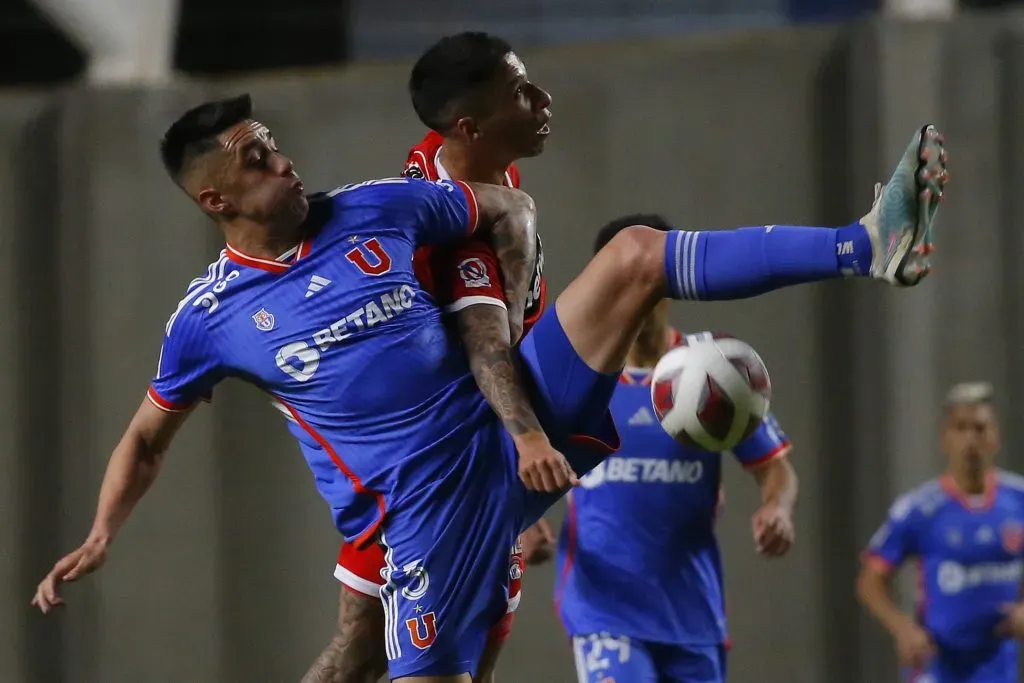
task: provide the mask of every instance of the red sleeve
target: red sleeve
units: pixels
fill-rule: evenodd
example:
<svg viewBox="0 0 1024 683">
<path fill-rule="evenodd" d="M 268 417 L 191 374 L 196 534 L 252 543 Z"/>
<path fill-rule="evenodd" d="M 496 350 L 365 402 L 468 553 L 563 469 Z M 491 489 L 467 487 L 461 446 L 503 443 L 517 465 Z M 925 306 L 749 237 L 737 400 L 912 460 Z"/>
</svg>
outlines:
<svg viewBox="0 0 1024 683">
<path fill-rule="evenodd" d="M 427 179 L 427 170 L 426 158 L 423 152 L 417 148 L 413 148 L 410 152 L 402 171 L 402 176 L 417 179 Z"/>
<path fill-rule="evenodd" d="M 503 285 L 497 259 L 491 247 L 480 239 L 471 239 L 463 242 L 455 249 L 434 250 L 431 265 L 437 303 L 446 312 L 455 312 L 476 304 L 485 304 L 506 307 Z"/>
</svg>

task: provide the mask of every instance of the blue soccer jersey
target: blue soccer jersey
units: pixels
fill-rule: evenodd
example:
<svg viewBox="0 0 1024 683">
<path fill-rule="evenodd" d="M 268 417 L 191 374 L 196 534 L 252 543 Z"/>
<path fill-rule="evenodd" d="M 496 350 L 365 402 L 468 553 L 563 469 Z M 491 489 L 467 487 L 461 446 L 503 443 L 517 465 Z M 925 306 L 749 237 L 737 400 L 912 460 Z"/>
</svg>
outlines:
<svg viewBox="0 0 1024 683">
<path fill-rule="evenodd" d="M 1020 600 L 1024 545 L 1024 477 L 998 470 L 989 477 L 986 494 L 972 497 L 963 494 L 949 475 L 926 483 L 899 498 L 889 510 L 888 518 L 871 539 L 865 559 L 878 564 L 887 571 L 915 558 L 920 572 L 919 620 L 932 636 L 939 653 L 927 674 L 934 683 L 1007 683 L 1017 680 L 1017 642 L 997 638 L 992 632 L 1003 617 L 1000 607 Z"/>
<path fill-rule="evenodd" d="M 364 542 L 380 524 L 399 480 L 408 491 L 435 481 L 460 458 L 483 448 L 487 458 L 501 457 L 496 441 L 498 424 L 476 386 L 463 353 L 447 333 L 433 300 L 421 289 L 412 269 L 413 250 L 420 244 L 455 240 L 474 230 L 477 219 L 475 199 L 467 185 L 452 181 L 431 182 L 398 178 L 361 183 L 310 198 L 311 237 L 276 261 L 252 258 L 228 247 L 202 278 L 194 280 L 168 322 L 157 373 L 148 394 L 164 410 L 186 410 L 225 377 L 237 377 L 263 388 L 287 419 L 314 474 L 317 487 L 332 508 L 338 528 L 348 538 Z"/>
<path fill-rule="evenodd" d="M 687 448 L 670 437 L 658 423 L 650 397 L 650 371 L 626 369 L 611 402 L 611 411 L 621 436 L 621 450 L 580 480 L 582 484 L 572 492 L 558 550 L 559 577 L 555 597 L 557 610 L 570 636 L 588 637 L 604 633 L 650 643 L 675 644 L 690 648 L 717 647 L 726 641 L 722 564 L 714 530 L 721 479 L 721 455 Z M 789 452 L 789 441 L 771 417 L 733 453 L 742 465 L 754 466 Z"/>
</svg>

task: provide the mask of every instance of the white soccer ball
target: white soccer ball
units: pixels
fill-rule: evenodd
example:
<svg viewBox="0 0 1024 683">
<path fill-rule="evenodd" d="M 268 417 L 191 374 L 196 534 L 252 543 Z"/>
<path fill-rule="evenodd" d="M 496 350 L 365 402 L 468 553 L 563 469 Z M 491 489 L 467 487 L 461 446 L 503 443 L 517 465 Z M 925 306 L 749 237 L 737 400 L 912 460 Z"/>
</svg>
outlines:
<svg viewBox="0 0 1024 683">
<path fill-rule="evenodd" d="M 679 442 L 689 446 L 712 452 L 728 451 L 754 433 L 768 411 L 771 397 L 771 383 L 766 367 L 757 352 L 745 342 L 725 335 L 705 332 L 685 336 L 682 345 L 671 350 L 657 362 L 652 378 L 651 393 L 656 413 L 665 431 Z"/>
</svg>

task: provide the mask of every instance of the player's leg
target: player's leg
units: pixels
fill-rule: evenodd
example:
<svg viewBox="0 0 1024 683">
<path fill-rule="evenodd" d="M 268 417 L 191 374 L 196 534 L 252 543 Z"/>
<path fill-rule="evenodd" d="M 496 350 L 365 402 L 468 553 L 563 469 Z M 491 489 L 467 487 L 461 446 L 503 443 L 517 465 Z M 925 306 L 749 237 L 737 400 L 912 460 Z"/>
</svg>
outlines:
<svg viewBox="0 0 1024 683">
<path fill-rule="evenodd" d="M 612 373 L 620 370 L 641 322 L 661 298 L 720 300 L 750 297 L 786 286 L 846 276 L 870 276 L 900 285 L 914 285 L 927 271 L 932 222 L 946 181 L 946 156 L 941 137 L 931 126 L 916 133 L 890 182 L 882 190 L 870 212 L 860 222 L 838 229 L 773 226 L 707 232 L 657 231 L 638 226 L 622 231 L 598 254 L 558 298 L 555 305 L 561 326 L 580 358 L 597 372 Z"/>
<path fill-rule="evenodd" d="M 905 285 L 922 276 L 931 237 L 931 226 L 946 179 L 946 155 L 937 132 L 929 126 L 916 134 L 888 185 L 878 194 L 869 214 L 856 224 L 838 229 L 774 226 L 702 233 L 664 232 L 640 226 L 623 229 L 600 251 L 523 340 L 520 349 L 535 410 L 552 442 L 565 456 L 576 475 L 582 477 L 618 447 L 618 435 L 607 409 L 621 369 L 643 321 L 663 298 L 725 299 L 749 296 L 791 284 L 839 277 L 850 271 Z M 533 524 L 563 493 L 529 492 L 524 523 Z"/>
<path fill-rule="evenodd" d="M 383 550 L 375 544 L 361 550 L 349 543 L 344 543 L 338 555 L 335 576 L 342 585 L 339 600 L 339 613 L 336 634 L 303 679 L 303 683 L 374 683 L 387 673 L 387 662 L 384 647 L 384 614 L 380 599 L 381 571 L 385 566 Z"/>
<path fill-rule="evenodd" d="M 525 569 L 525 562 L 520 538 L 512 549 L 509 558 L 507 601 L 506 611 L 498 623 L 493 626 L 489 632 L 486 646 L 480 660 L 476 674 L 473 679 L 473 683 L 494 683 L 496 664 L 502 650 L 510 635 L 516 612 L 521 599 L 522 576 Z"/>
<path fill-rule="evenodd" d="M 620 681 L 632 683 L 659 683 L 658 673 L 646 643 L 604 633 L 573 637 L 574 662 L 579 683 L 605 683 L 609 681 Z"/>
<path fill-rule="evenodd" d="M 514 612 L 507 612 L 489 634 L 486 646 L 480 660 L 476 674 L 473 678 L 473 683 L 495 683 L 495 672 L 498 659 L 511 631 L 511 626 L 515 616 Z"/>
<path fill-rule="evenodd" d="M 304 677 L 301 683 L 377 683 L 387 672 L 387 662 L 384 650 L 384 614 L 379 596 L 370 597 L 343 587 L 340 591 L 337 629 L 333 638 Z"/>
<path fill-rule="evenodd" d="M 462 468 L 434 484 L 393 502 L 380 540 L 385 548 L 385 587 L 381 590 L 385 616 L 385 643 L 391 679 L 418 683 L 459 681 L 469 683 L 477 671 L 491 630 L 507 611 L 510 551 L 521 527 L 522 504 L 513 445 L 498 424 L 476 435 L 475 451 Z M 494 467 L 496 457 L 504 464 Z"/>
</svg>

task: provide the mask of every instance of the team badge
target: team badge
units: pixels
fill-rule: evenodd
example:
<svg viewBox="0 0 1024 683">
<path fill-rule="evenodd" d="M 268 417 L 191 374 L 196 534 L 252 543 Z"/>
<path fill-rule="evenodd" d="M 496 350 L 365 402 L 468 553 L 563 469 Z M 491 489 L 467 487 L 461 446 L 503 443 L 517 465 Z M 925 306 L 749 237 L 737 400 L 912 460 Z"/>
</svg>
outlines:
<svg viewBox="0 0 1024 683">
<path fill-rule="evenodd" d="M 460 275 L 466 287 L 475 288 L 490 287 L 491 283 L 485 265 L 481 259 L 473 257 L 466 259 L 460 263 L 458 267 Z"/>
<path fill-rule="evenodd" d="M 272 330 L 275 325 L 275 319 L 274 315 L 268 312 L 265 308 L 261 308 L 258 312 L 253 315 L 252 318 L 255 323 L 257 328 L 261 331 L 267 332 Z"/>
<path fill-rule="evenodd" d="M 947 531 L 946 536 L 947 544 L 951 547 L 958 547 L 962 545 L 963 536 L 961 530 L 957 528 L 952 528 Z"/>
<path fill-rule="evenodd" d="M 1024 526 L 1019 522 L 1015 520 L 1009 520 L 1002 525 L 1000 534 L 1003 547 L 1006 552 L 1012 555 L 1019 555 L 1024 548 Z"/>
<path fill-rule="evenodd" d="M 404 177 L 415 179 L 425 179 L 425 174 L 417 162 L 411 160 L 407 165 L 403 173 Z"/>
</svg>

